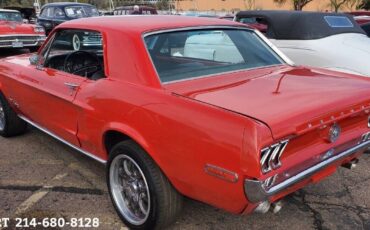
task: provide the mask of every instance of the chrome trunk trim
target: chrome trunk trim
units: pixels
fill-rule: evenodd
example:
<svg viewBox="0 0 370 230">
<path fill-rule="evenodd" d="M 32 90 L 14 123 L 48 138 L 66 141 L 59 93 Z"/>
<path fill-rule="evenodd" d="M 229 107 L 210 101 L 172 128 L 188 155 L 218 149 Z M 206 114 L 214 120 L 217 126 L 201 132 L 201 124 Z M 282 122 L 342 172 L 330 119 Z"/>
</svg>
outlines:
<svg viewBox="0 0 370 230">
<path fill-rule="evenodd" d="M 308 178 L 314 174 L 336 162 L 345 158 L 361 150 L 366 150 L 370 145 L 370 140 L 361 143 L 337 155 L 327 159 L 301 172 L 296 175 L 291 177 L 283 182 L 272 187 L 267 190 L 263 185 L 263 181 L 246 179 L 244 182 L 245 195 L 247 196 L 247 199 L 253 203 L 257 203 L 261 202 L 266 201 L 272 196 L 276 195 L 288 188 Z"/>
</svg>

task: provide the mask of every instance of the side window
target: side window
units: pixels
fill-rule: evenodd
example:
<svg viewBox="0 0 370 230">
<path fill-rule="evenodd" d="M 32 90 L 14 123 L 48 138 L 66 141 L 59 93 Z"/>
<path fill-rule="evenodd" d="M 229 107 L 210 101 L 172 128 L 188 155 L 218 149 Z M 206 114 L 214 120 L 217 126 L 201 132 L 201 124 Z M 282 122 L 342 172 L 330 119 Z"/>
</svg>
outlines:
<svg viewBox="0 0 370 230">
<path fill-rule="evenodd" d="M 57 18 L 64 18 L 65 16 L 65 14 L 61 8 L 55 8 L 54 11 L 54 17 Z"/>
<path fill-rule="evenodd" d="M 44 8 L 40 15 L 40 16 L 44 18 L 48 16 L 47 15 L 49 8 Z"/>
<path fill-rule="evenodd" d="M 45 58 L 44 67 L 51 68 L 93 80 L 97 80 L 105 77 L 104 74 L 104 55 L 102 41 L 102 36 L 100 32 L 79 30 L 61 30 L 56 33 L 54 38 L 51 43 Z"/>
<path fill-rule="evenodd" d="M 47 10 L 47 16 L 45 17 L 49 18 L 53 18 L 54 16 L 54 9 L 56 8 L 52 7 L 49 7 Z"/>
<path fill-rule="evenodd" d="M 261 17 L 246 17 L 242 18 L 239 18 L 238 21 L 251 27 L 258 30 L 267 36 L 271 38 L 272 36 L 271 32 L 271 28 L 269 26 L 268 22 L 265 18 Z"/>
</svg>

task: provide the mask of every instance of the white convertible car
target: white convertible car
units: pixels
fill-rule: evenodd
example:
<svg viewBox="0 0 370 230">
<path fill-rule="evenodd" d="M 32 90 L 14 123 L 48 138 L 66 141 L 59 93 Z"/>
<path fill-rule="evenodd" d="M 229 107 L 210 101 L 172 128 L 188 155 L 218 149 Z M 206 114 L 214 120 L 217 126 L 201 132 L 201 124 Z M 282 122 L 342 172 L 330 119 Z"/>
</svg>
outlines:
<svg viewBox="0 0 370 230">
<path fill-rule="evenodd" d="M 270 40 L 278 48 L 298 65 L 306 65 L 325 68 L 350 73 L 368 76 L 370 77 L 370 67 L 369 63 L 370 57 L 370 41 L 365 32 L 354 20 L 352 16 L 344 14 L 308 12 L 274 11 L 245 11 L 237 13 L 235 20 L 241 22 L 247 18 L 252 18 L 258 23 L 267 25 L 267 29 L 265 34 Z"/>
</svg>

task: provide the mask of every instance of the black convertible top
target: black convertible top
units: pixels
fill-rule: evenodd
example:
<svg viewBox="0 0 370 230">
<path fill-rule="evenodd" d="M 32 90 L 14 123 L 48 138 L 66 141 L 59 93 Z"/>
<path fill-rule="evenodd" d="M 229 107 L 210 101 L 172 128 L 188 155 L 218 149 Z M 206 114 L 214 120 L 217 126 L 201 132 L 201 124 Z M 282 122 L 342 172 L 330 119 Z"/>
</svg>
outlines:
<svg viewBox="0 0 370 230">
<path fill-rule="evenodd" d="M 238 21 L 242 18 L 257 18 L 264 21 L 266 21 L 261 23 L 264 23 L 268 25 L 267 33 L 266 34 L 269 38 L 283 40 L 307 40 L 318 39 L 338 34 L 347 33 L 356 33 L 365 34 L 359 25 L 355 21 L 351 15 L 336 13 L 309 12 L 297 11 L 266 11 L 262 10 L 260 11 L 241 11 L 236 16 L 236 20 Z M 330 25 L 333 20 L 335 25 Z M 347 23 L 345 27 L 343 23 Z"/>
</svg>

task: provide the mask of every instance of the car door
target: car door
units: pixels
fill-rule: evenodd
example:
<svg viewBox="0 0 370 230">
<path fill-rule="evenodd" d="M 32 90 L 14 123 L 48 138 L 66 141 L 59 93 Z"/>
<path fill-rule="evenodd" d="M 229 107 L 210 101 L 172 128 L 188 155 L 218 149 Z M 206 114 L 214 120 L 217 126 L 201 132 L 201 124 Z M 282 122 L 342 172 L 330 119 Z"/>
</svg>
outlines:
<svg viewBox="0 0 370 230">
<path fill-rule="evenodd" d="M 54 29 L 56 27 L 67 20 L 66 15 L 64 11 L 63 7 L 55 7 L 50 18 L 52 18 L 52 25 Z"/>
<path fill-rule="evenodd" d="M 38 24 L 44 27 L 45 31 L 47 35 L 50 33 L 53 28 L 52 21 L 51 22 L 50 17 L 51 13 L 52 15 L 53 7 L 47 7 L 43 8 L 37 20 L 37 24 Z"/>
<path fill-rule="evenodd" d="M 31 71 L 25 71 L 20 74 L 20 81 L 22 81 L 22 95 L 16 95 L 16 99 L 19 105 L 21 111 L 25 117 L 47 131 L 68 142 L 79 147 L 79 141 L 77 137 L 77 120 L 79 112 L 79 107 L 73 103 L 77 93 L 86 81 L 86 77 L 68 73 L 64 68 L 64 62 L 67 56 L 73 53 L 77 52 L 76 47 L 83 49 L 83 44 L 77 45 L 72 42 L 77 42 L 73 39 L 76 35 L 84 34 L 84 31 L 68 30 L 60 30 L 48 42 L 46 46 L 40 51 L 39 56 L 40 60 L 38 66 L 32 66 Z"/>
</svg>

